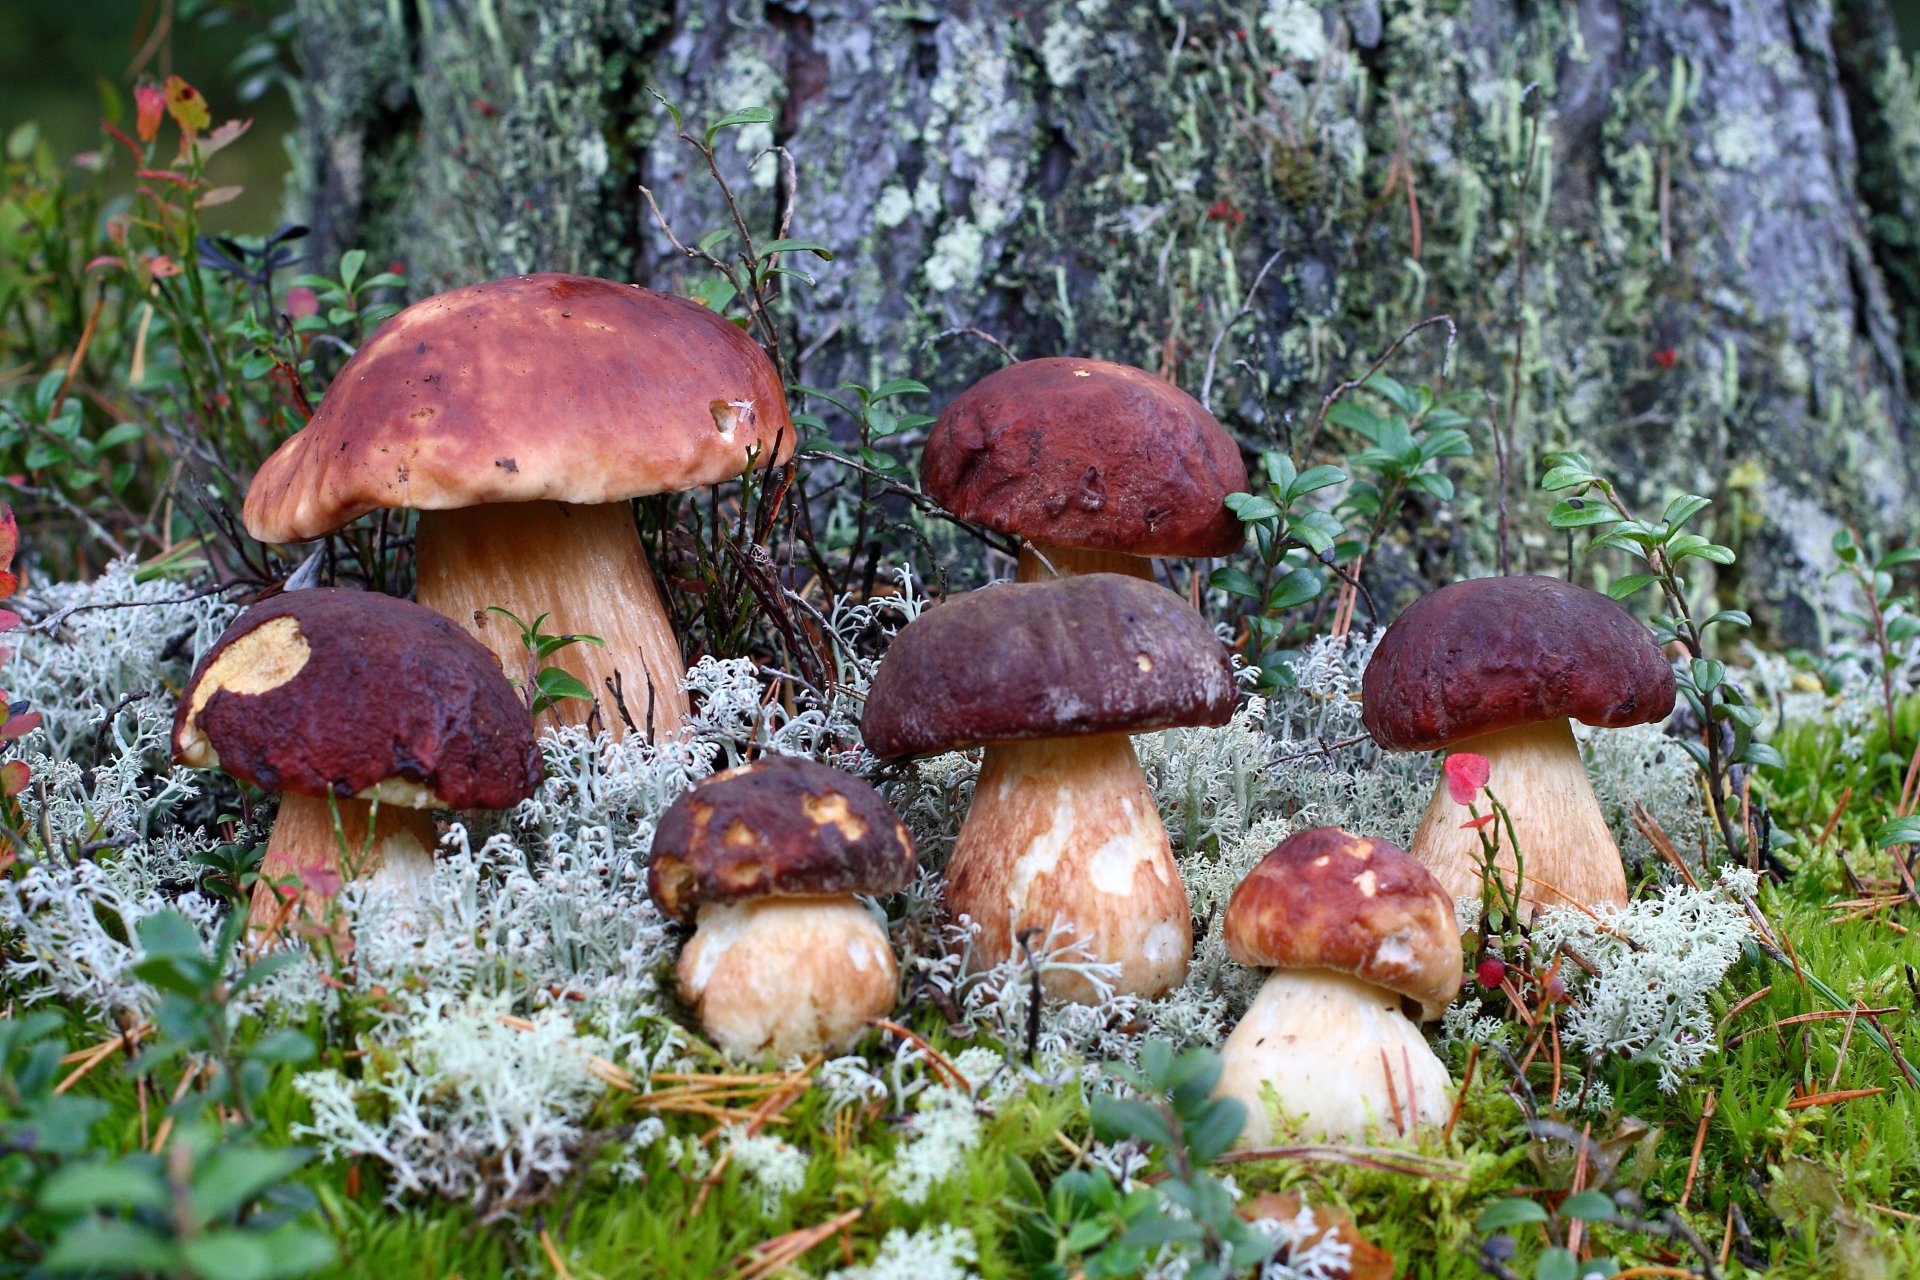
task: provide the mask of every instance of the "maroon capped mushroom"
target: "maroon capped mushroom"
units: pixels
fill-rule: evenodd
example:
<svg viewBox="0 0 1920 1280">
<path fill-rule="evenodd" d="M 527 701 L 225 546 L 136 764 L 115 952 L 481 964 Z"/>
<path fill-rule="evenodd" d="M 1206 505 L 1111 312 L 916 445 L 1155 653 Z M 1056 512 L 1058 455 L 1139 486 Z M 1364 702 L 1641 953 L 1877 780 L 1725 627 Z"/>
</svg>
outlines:
<svg viewBox="0 0 1920 1280">
<path fill-rule="evenodd" d="M 906 885 L 917 867 L 911 837 L 884 800 L 867 783 L 839 770 L 795 757 L 767 757 L 709 778 L 677 799 L 662 818 L 653 841 L 648 885 L 653 900 L 670 919 L 697 924 L 676 969 L 682 995 L 716 1043 L 737 1056 L 807 1054 L 856 1039 L 870 1019 L 889 1013 L 898 998 L 898 971 L 885 930 L 854 894 L 888 894 Z"/>
<path fill-rule="evenodd" d="M 1250 1115 L 1239 1141 L 1248 1146 L 1266 1146 L 1275 1134 L 1264 1096 L 1270 1087 L 1282 1114 L 1302 1119 L 1305 1135 L 1360 1140 L 1370 1131 L 1406 1135 L 1418 1124 L 1443 1122 L 1451 1109 L 1450 1077 L 1411 1019 L 1440 1017 L 1462 984 L 1463 955 L 1453 902 L 1425 867 L 1387 840 L 1357 836 L 1331 827 L 1300 831 L 1282 842 L 1237 886 L 1222 922 L 1229 952 L 1240 964 L 1273 971 L 1222 1048 L 1223 1072 L 1215 1094 L 1242 1099 Z"/>
<path fill-rule="evenodd" d="M 188 766 L 217 769 L 282 797 L 251 909 L 254 924 L 272 917 L 277 905 L 271 883 L 296 875 L 306 884 L 306 907 L 317 919 L 340 878 L 374 875 L 401 883 L 430 873 L 437 840 L 429 809 L 505 809 L 530 795 L 542 774 L 528 710 L 484 646 L 432 610 L 376 593 L 316 588 L 276 596 L 243 612 L 202 658 L 181 696 L 172 733 L 173 758 Z"/>
<path fill-rule="evenodd" d="M 605 646 L 573 645 L 551 657 L 606 703 L 605 679 L 619 673 L 627 706 L 657 732 L 671 732 L 685 717 L 684 664 L 629 509 L 628 498 L 707 486 L 786 459 L 795 436 L 777 371 L 760 347 L 723 316 L 686 299 L 591 277 L 542 273 L 458 288 L 420 301 L 389 319 L 338 373 L 311 422 L 274 452 L 258 472 L 243 506 L 248 532 L 269 543 L 313 540 L 379 508 L 417 509 L 418 601 L 474 632 L 516 676 L 528 666 L 519 630 L 488 607 L 502 606 L 529 623 L 546 613 L 548 633 L 599 635 Z M 568 700 L 557 709 L 563 719 L 585 720 L 591 703 Z"/>
<path fill-rule="evenodd" d="M 1362 678 L 1363 722 L 1380 746 L 1397 751 L 1450 749 L 1483 755 L 1491 765 L 1490 786 L 1510 812 L 1524 861 L 1522 899 L 1532 906 L 1625 904 L 1628 895 L 1620 855 L 1595 798 L 1570 722 L 1611 727 L 1658 721 L 1671 712 L 1676 692 L 1672 668 L 1646 628 L 1607 596 L 1549 577 L 1492 577 L 1455 583 L 1423 596 L 1388 627 Z M 1482 888 L 1483 864 L 1477 832 L 1462 827 L 1467 812 L 1451 799 L 1443 782 L 1436 789 L 1410 849 L 1452 894 L 1477 898 Z M 1515 862 L 1504 846 L 1498 863 L 1510 880 Z"/>
<path fill-rule="evenodd" d="M 1118 990 L 1157 995 L 1184 980 L 1192 944 L 1189 902 L 1129 734 L 1175 727 L 1224 724 L 1231 716 L 1236 693 L 1226 652 L 1203 618 L 1174 593 L 1141 579 L 1102 573 L 1029 584 L 999 584 L 925 611 L 893 639 L 869 691 L 861 726 L 868 748 L 885 759 L 984 745 L 987 749 L 972 802 L 946 871 L 946 909 L 979 925 L 974 959 L 989 966 L 1015 955 L 1021 932 L 1062 926 L 1082 939 L 1095 961 L 1119 965 Z M 1060 973 L 1048 979 L 1054 996 L 1090 1001 L 1095 988 L 1078 975 Z"/>
<path fill-rule="evenodd" d="M 1019 562 L 1020 582 L 1054 577 L 1032 552 L 1036 548 L 1061 576 L 1106 571 L 1151 579 L 1150 557 L 1223 556 L 1238 550 L 1246 539 L 1240 522 L 1222 505 L 1227 494 L 1247 490 L 1247 474 L 1237 445 L 1207 410 L 1178 387 L 1141 369 L 1105 361 L 1079 358 L 1044 358 L 1012 364 L 982 378 L 950 402 L 930 432 L 922 457 L 922 484 L 945 508 L 962 518 L 1026 540 Z"/>
</svg>

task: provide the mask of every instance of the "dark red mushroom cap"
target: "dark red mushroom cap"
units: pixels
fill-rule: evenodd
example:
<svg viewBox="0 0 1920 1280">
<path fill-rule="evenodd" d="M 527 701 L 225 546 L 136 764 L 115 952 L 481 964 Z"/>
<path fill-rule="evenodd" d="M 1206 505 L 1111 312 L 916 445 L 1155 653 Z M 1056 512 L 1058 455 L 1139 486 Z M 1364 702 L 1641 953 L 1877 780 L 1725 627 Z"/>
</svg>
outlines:
<svg viewBox="0 0 1920 1280">
<path fill-rule="evenodd" d="M 217 769 L 267 790 L 314 796 L 360 796 L 420 808 L 506 808 L 529 796 L 542 775 L 529 712 L 489 651 L 460 627 L 432 610 L 378 593 L 313 588 L 280 594 L 243 612 L 203 657 L 182 694 L 171 738 L 176 762 Z"/>
<path fill-rule="evenodd" d="M 660 819 L 653 842 L 648 880 L 649 893 L 665 915 L 684 923 L 692 920 L 700 906 L 767 897 L 812 897 L 890 893 L 906 885 L 918 865 L 911 836 L 888 805 L 870 785 L 848 773 L 798 757 L 769 756 L 711 777 L 680 796 Z"/>
<path fill-rule="evenodd" d="M 861 722 L 867 748 L 883 758 L 898 758 L 983 744 L 1226 723 L 1235 706 L 1235 688 L 1227 652 L 1204 619 L 1176 594 L 1153 583 L 1119 574 L 1102 573 L 1032 584 L 999 584 L 950 601 L 920 615 L 894 638 L 869 690 Z"/>
<path fill-rule="evenodd" d="M 1218 556 L 1232 553 L 1245 543 L 1243 526 L 1223 505 L 1224 497 L 1249 487 L 1239 448 L 1209 412 L 1183 390 L 1149 373 L 1126 365 L 1081 358 L 1045 358 L 1008 365 L 973 384 L 946 407 L 930 433 L 922 457 L 922 481 L 927 492 L 962 519 L 1042 543 L 1147 556 Z"/>
<path fill-rule="evenodd" d="M 1568 717 L 1590 725 L 1616 727 L 1661 720 L 1674 708 L 1675 686 L 1671 666 L 1645 626 L 1609 597 L 1547 576 L 1515 576 L 1470 580 L 1443 586 L 1418 600 L 1388 627 L 1366 668 L 1362 683 L 1363 723 L 1375 740 L 1388 750 L 1435 750 L 1481 734 Z"/>
<path fill-rule="evenodd" d="M 1424 865 L 1390 842 L 1326 826 L 1295 833 L 1266 855 L 1233 892 L 1222 924 L 1229 952 L 1240 964 L 1260 968 L 1319 968 L 1342 972 L 1415 1001 L 1427 1020 L 1439 1017 L 1457 993 L 1463 978 L 1462 949 L 1454 904 Z"/>
</svg>

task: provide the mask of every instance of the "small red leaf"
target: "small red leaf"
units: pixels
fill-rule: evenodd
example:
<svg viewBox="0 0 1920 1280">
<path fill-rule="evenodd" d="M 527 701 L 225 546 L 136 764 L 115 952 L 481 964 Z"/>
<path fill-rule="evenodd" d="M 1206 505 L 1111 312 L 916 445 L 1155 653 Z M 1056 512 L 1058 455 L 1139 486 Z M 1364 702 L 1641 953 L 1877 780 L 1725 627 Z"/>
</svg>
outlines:
<svg viewBox="0 0 1920 1280">
<path fill-rule="evenodd" d="M 1448 756 L 1443 768 L 1449 793 L 1454 802 L 1463 806 L 1471 803 L 1479 791 L 1487 785 L 1490 775 L 1490 764 L 1484 756 L 1468 752 L 1460 752 Z"/>
<path fill-rule="evenodd" d="M 23 761 L 10 761 L 0 766 L 0 796 L 11 798 L 21 793 L 26 787 L 31 778 L 30 770 Z"/>
</svg>

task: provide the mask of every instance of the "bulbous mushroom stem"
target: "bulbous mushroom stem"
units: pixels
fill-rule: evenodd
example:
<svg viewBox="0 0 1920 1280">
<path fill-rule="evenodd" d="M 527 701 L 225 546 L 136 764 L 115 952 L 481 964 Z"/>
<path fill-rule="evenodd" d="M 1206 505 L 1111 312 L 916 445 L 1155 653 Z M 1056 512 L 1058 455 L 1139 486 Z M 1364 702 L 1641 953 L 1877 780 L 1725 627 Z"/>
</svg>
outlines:
<svg viewBox="0 0 1920 1280">
<path fill-rule="evenodd" d="M 1418 1124 L 1444 1123 L 1451 1109 L 1451 1079 L 1413 1022 L 1403 1013 L 1401 996 L 1351 976 L 1324 969 L 1273 970 L 1252 1005 L 1221 1048 L 1223 1071 L 1214 1095 L 1241 1099 L 1249 1111 L 1238 1145 L 1256 1148 L 1272 1144 L 1276 1129 L 1263 1098 L 1263 1086 L 1271 1085 L 1283 1116 L 1298 1118 L 1302 1136 L 1336 1139 L 1396 1139 L 1410 1135 Z"/>
<path fill-rule="evenodd" d="M 487 610 L 497 604 L 530 624 L 543 613 L 550 614 L 542 629 L 549 634 L 588 634 L 600 637 L 605 645 L 574 644 L 546 660 L 581 679 L 602 705 L 601 721 L 618 737 L 625 731 L 604 681 L 618 671 L 627 708 L 639 730 L 646 732 L 651 684 L 652 731 L 657 737 L 677 730 L 687 714 L 683 659 L 627 503 L 574 505 L 529 501 L 420 512 L 417 532 L 418 602 L 460 623 L 492 650 L 513 680 L 528 681 L 528 656 L 513 621 Z M 592 704 L 568 699 L 554 708 L 562 723 L 584 724 Z"/>
<path fill-rule="evenodd" d="M 397 889 L 409 888 L 432 874 L 438 837 L 430 811 L 382 802 L 376 813 L 371 802 L 353 798 L 337 799 L 331 807 L 327 799 L 289 793 L 283 795 L 250 904 L 249 926 L 265 929 L 282 917 L 281 901 L 274 886 L 297 877 L 303 902 L 285 918 L 305 917 L 324 922 L 328 904 L 342 881 L 370 878 Z M 336 806 L 339 817 L 338 830 L 333 817 Z"/>
<path fill-rule="evenodd" d="M 1477 753 L 1489 760 L 1491 789 L 1509 811 L 1524 863 L 1521 897 L 1524 907 L 1625 905 L 1629 898 L 1620 854 L 1597 802 L 1569 720 L 1560 718 L 1485 734 L 1453 744 L 1451 751 Z M 1480 897 L 1484 866 L 1477 832 L 1461 828 L 1468 810 L 1453 801 L 1442 777 L 1408 850 L 1431 870 L 1446 892 L 1456 897 Z M 1506 884 L 1512 884 L 1514 865 L 1510 844 L 1502 832 L 1497 862 Z"/>
<path fill-rule="evenodd" d="M 737 1058 L 786 1057 L 848 1044 L 861 1034 L 869 1020 L 891 1012 L 898 997 L 898 969 L 886 933 L 864 906 L 851 896 L 811 898 L 763 898 L 738 903 L 702 905 L 697 914 L 695 932 L 683 950 L 677 969 L 680 992 L 716 1044 Z"/>
<path fill-rule="evenodd" d="M 972 802 L 947 869 L 946 905 L 950 916 L 967 915 L 980 929 L 973 944 L 976 963 L 986 968 L 1016 953 L 1018 933 L 1031 928 L 1043 940 L 1056 921 L 1081 938 L 1095 961 L 1120 965 L 1117 990 L 1143 996 L 1159 995 L 1185 980 L 1192 949 L 1190 907 L 1169 842 L 1127 734 L 1102 735 L 988 746 Z M 1092 1004 L 1095 986 L 1077 973 L 1047 974 L 1048 995 Z"/>
<path fill-rule="evenodd" d="M 1044 582 L 1060 577 L 1082 576 L 1097 573 L 1116 573 L 1155 582 L 1152 558 L 1112 551 L 1098 550 L 1023 541 L 1017 559 L 1016 580 L 1021 583 Z"/>
</svg>

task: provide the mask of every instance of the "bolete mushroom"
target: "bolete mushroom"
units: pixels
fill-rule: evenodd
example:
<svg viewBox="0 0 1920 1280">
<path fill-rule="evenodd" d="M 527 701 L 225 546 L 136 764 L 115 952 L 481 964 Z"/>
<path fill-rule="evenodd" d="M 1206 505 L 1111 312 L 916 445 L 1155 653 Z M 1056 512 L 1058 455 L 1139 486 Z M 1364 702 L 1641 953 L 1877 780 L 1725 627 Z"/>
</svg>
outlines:
<svg viewBox="0 0 1920 1280">
<path fill-rule="evenodd" d="M 946 910 L 979 926 L 973 960 L 990 966 L 1018 953 L 1020 934 L 1034 929 L 1042 940 L 1058 925 L 1081 938 L 1093 961 L 1118 965 L 1117 990 L 1150 997 L 1183 981 L 1193 945 L 1189 901 L 1129 735 L 1173 727 L 1224 724 L 1232 715 L 1236 694 L 1227 653 L 1203 618 L 1174 593 L 1138 578 L 1100 573 L 1036 583 L 995 585 L 927 610 L 894 637 L 869 690 L 861 725 L 868 749 L 888 760 L 982 745 L 987 747 L 971 805 L 946 870 Z M 1062 971 L 1048 975 L 1048 991 L 1057 997 L 1091 1002 L 1096 989 L 1083 975 Z"/>
<path fill-rule="evenodd" d="M 886 933 L 854 895 L 891 893 L 906 885 L 917 867 L 911 836 L 874 788 L 847 773 L 804 759 L 770 756 L 711 777 L 677 799 L 660 820 L 653 842 L 647 882 L 652 899 L 667 917 L 697 926 L 677 965 L 679 990 L 715 1043 L 738 1057 L 789 1056 L 846 1044 L 873 1018 L 891 1011 L 898 997 L 898 970 Z"/>
<path fill-rule="evenodd" d="M 624 699 L 640 727 L 662 734 L 678 727 L 686 712 L 683 661 L 630 511 L 628 498 L 707 486 L 786 459 L 795 437 L 779 376 L 763 350 L 723 316 L 686 299 L 590 277 L 540 273 L 462 287 L 415 303 L 388 320 L 339 371 L 313 419 L 266 460 L 246 496 L 243 519 L 251 535 L 271 543 L 316 539 L 380 507 L 417 510 L 417 599 L 478 635 L 516 676 L 528 665 L 519 630 L 488 607 L 502 606 L 529 623 L 546 613 L 548 633 L 599 635 L 605 647 L 576 644 L 551 657 L 605 702 L 605 678 L 621 673 Z M 564 721 L 584 721 L 591 703 L 567 700 L 556 709 Z"/>
<path fill-rule="evenodd" d="M 1222 924 L 1229 952 L 1242 965 L 1273 970 L 1222 1048 L 1223 1071 L 1215 1094 L 1241 1098 L 1250 1113 L 1241 1144 L 1266 1146 L 1275 1132 L 1262 1093 L 1270 1085 L 1283 1114 L 1301 1118 L 1306 1135 L 1358 1140 L 1373 1130 L 1403 1136 L 1419 1124 L 1445 1121 L 1451 1104 L 1449 1075 L 1412 1020 L 1439 1018 L 1462 985 L 1463 954 L 1452 900 L 1424 867 L 1392 843 L 1327 827 L 1294 833 L 1266 855 L 1233 892 Z"/>
<path fill-rule="evenodd" d="M 1674 708 L 1673 670 L 1645 626 L 1604 595 L 1546 576 L 1517 576 L 1463 581 L 1439 588 L 1412 604 L 1386 631 L 1368 663 L 1362 682 L 1362 722 L 1379 745 L 1393 751 L 1450 749 L 1480 754 L 1490 762 L 1490 788 L 1510 812 L 1524 864 L 1520 897 L 1527 906 L 1626 904 L 1627 892 L 1621 858 L 1595 797 L 1570 722 L 1617 727 L 1661 720 Z M 1410 848 L 1452 895 L 1477 898 L 1483 885 L 1484 863 L 1477 831 L 1463 828 L 1468 815 L 1449 795 L 1444 781 L 1436 787 Z M 1503 838 L 1497 864 L 1510 885 L 1515 866 L 1510 841 Z"/>
<path fill-rule="evenodd" d="M 175 711 L 172 758 L 191 767 L 215 768 L 282 797 L 249 915 L 256 926 L 272 918 L 279 906 L 273 884 L 292 875 L 304 882 L 305 909 L 318 920 L 340 880 L 369 875 L 401 884 L 430 874 L 437 840 L 430 809 L 504 809 L 529 796 L 541 778 L 541 764 L 527 708 L 485 648 L 441 614 L 375 593 L 315 588 L 276 595 L 241 614 L 199 661 Z"/>
<path fill-rule="evenodd" d="M 1017 576 L 1024 583 L 1054 576 L 1032 549 L 1037 548 L 1060 576 L 1113 571 L 1151 580 L 1151 557 L 1223 556 L 1238 550 L 1246 541 L 1242 525 L 1222 504 L 1227 494 L 1247 490 L 1247 474 L 1237 445 L 1208 411 L 1180 388 L 1143 370 L 1106 361 L 1078 358 L 1044 358 L 1008 365 L 973 384 L 947 405 L 930 432 L 922 456 L 922 482 L 928 494 L 963 519 L 1024 539 Z"/>
</svg>

